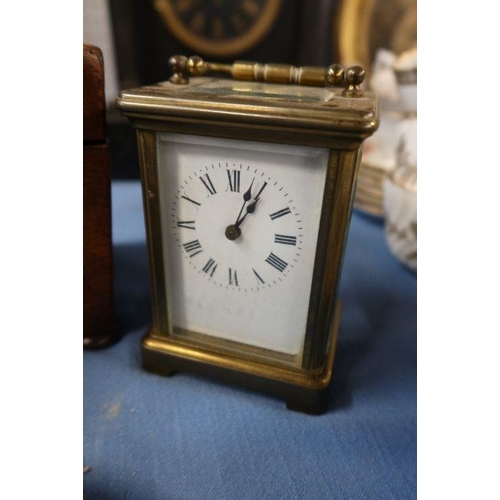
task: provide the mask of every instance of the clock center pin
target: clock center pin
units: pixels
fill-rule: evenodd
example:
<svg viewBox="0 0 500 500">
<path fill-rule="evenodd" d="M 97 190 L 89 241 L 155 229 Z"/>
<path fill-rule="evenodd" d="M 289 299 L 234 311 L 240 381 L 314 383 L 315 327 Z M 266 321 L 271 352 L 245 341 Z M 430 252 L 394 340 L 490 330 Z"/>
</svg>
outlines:
<svg viewBox="0 0 500 500">
<path fill-rule="evenodd" d="M 235 225 L 233 224 L 226 227 L 225 234 L 226 238 L 232 241 L 233 241 L 240 237 L 241 233 L 241 230 Z"/>
</svg>

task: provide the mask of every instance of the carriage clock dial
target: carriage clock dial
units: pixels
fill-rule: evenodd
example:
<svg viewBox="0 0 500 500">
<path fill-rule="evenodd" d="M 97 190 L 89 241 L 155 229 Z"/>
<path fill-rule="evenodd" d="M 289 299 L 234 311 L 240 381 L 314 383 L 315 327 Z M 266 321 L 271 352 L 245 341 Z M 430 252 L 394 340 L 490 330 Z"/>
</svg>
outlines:
<svg viewBox="0 0 500 500">
<path fill-rule="evenodd" d="M 174 134 L 160 134 L 158 141 L 159 175 L 162 217 L 162 230 L 165 246 L 166 287 L 173 332 L 193 332 L 297 356 L 302 353 L 322 203 L 328 153 L 323 149 Z"/>
<path fill-rule="evenodd" d="M 223 160 L 200 167 L 181 182 L 181 186 L 172 202 L 171 219 L 172 234 L 184 258 L 185 263 L 215 286 L 246 292 L 260 291 L 264 287 L 275 286 L 282 282 L 298 263 L 301 255 L 304 235 L 304 225 L 292 194 L 282 185 L 265 171 L 252 165 L 231 163 Z"/>
</svg>

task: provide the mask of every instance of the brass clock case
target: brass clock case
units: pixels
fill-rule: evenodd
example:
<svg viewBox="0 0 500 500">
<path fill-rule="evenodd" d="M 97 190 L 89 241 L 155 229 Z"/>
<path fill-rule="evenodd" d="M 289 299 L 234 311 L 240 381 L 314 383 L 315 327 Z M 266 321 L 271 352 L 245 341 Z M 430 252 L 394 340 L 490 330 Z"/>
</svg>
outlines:
<svg viewBox="0 0 500 500">
<path fill-rule="evenodd" d="M 379 120 L 377 102 L 371 93 L 362 94 L 354 89 L 317 88 L 253 82 L 239 82 L 206 77 L 191 77 L 188 83 L 176 84 L 167 82 L 122 92 L 117 101 L 117 107 L 126 115 L 137 130 L 150 264 L 153 308 L 153 324 L 143 341 L 143 365 L 147 370 L 166 375 L 178 370 L 186 370 L 270 392 L 285 398 L 288 407 L 308 413 L 318 413 L 324 410 L 324 392 L 331 378 L 340 313 L 337 295 L 363 141 L 377 129 Z M 300 145 L 327 149 L 329 153 L 312 278 L 303 351 L 300 359 L 223 339 L 209 341 L 196 332 L 175 331 L 169 318 L 168 297 L 176 290 L 167 290 L 165 276 L 164 245 L 161 232 L 161 204 L 158 174 L 159 160 L 157 142 L 158 134 L 162 132 L 289 145 Z"/>
</svg>

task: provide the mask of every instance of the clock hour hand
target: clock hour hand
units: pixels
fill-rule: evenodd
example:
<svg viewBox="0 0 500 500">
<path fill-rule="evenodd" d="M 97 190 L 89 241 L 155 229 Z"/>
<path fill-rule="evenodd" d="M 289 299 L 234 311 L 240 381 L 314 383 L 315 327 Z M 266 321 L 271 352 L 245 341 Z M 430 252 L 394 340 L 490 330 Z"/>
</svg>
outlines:
<svg viewBox="0 0 500 500">
<path fill-rule="evenodd" d="M 228 226 L 225 231 L 225 236 L 230 240 L 234 241 L 241 236 L 241 230 L 239 226 L 243 223 L 248 214 L 252 214 L 255 210 L 256 205 L 259 200 L 257 199 L 252 202 L 252 203 L 248 205 L 246 209 L 246 213 L 238 220 L 236 224 Z"/>
<path fill-rule="evenodd" d="M 234 225 L 237 226 L 242 213 L 244 208 L 246 204 L 251 198 L 251 191 L 253 183 L 255 179 L 254 177 L 247 191 L 244 193 L 243 198 L 244 201 Z"/>
<path fill-rule="evenodd" d="M 251 214 L 255 212 L 256 204 L 257 204 L 259 200 L 257 197 L 252 203 L 248 205 L 246 209 L 246 213 L 244 215 L 236 224 L 236 228 L 240 228 L 239 227 L 243 222 L 249 213 L 250 214 Z"/>
<path fill-rule="evenodd" d="M 228 226 L 225 231 L 225 235 L 229 240 L 233 241 L 241 236 L 241 231 L 239 227 L 248 215 L 254 213 L 257 204 L 259 200 L 260 195 L 264 188 L 267 183 L 264 183 L 264 186 L 260 190 L 252 203 L 249 204 L 246 208 L 246 212 L 242 217 L 241 215 L 245 207 L 247 202 L 251 199 L 251 190 L 255 179 L 253 179 L 250 186 L 243 196 L 244 202 L 241 208 L 236 221 L 234 224 Z"/>
</svg>

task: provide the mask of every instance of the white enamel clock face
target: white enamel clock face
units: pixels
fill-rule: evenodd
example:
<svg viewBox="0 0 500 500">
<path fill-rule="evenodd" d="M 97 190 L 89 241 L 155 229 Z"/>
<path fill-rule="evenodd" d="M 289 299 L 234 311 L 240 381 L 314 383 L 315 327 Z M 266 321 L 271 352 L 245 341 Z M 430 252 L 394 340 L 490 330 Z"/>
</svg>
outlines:
<svg viewBox="0 0 500 500">
<path fill-rule="evenodd" d="M 172 134 L 159 134 L 158 147 L 162 232 L 164 240 L 169 317 L 174 329 L 186 330 L 256 346 L 291 355 L 300 354 L 303 347 L 328 155 L 328 150 Z"/>
</svg>

